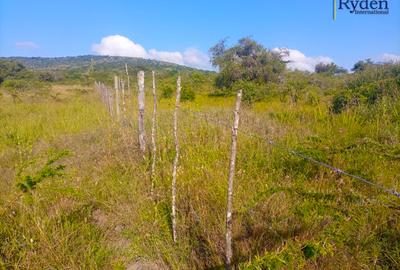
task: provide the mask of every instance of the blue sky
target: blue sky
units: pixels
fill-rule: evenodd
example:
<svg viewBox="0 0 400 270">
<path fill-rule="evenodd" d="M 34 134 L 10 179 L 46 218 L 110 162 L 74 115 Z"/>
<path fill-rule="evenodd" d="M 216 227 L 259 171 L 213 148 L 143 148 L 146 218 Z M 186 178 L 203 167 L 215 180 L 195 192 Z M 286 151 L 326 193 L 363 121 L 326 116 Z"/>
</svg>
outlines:
<svg viewBox="0 0 400 270">
<path fill-rule="evenodd" d="M 0 56 L 68 56 L 88 54 L 124 54 L 171 61 L 206 68 L 207 53 L 209 48 L 222 38 L 229 37 L 229 42 L 234 44 L 240 37 L 250 36 L 268 48 L 284 47 L 291 49 L 292 57 L 305 63 L 307 69 L 318 61 L 331 61 L 350 69 L 356 60 L 370 58 L 380 60 L 400 56 L 400 0 L 389 0 L 390 15 L 354 15 L 345 10 L 338 10 L 336 20 L 332 20 L 333 0 L 239 1 L 173 1 L 155 0 L 151 1 L 117 0 L 110 1 L 44 0 L 0 0 Z"/>
</svg>

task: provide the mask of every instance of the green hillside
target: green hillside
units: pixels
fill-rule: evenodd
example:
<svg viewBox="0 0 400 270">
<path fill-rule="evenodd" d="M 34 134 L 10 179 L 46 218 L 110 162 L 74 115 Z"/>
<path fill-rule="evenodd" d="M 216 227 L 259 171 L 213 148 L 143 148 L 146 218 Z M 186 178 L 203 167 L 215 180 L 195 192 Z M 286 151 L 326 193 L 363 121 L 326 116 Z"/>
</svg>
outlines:
<svg viewBox="0 0 400 270">
<path fill-rule="evenodd" d="M 179 70 L 190 69 L 190 68 L 167 62 L 139 58 L 129 57 L 109 56 L 87 55 L 82 56 L 58 57 L 49 58 L 51 57 L 0 57 L 0 59 L 19 62 L 28 68 L 40 70 L 43 69 L 52 69 L 50 70 L 59 69 L 84 68 L 88 68 L 92 65 L 95 67 L 102 69 L 109 68 L 118 68 L 126 63 L 132 66 L 149 69 L 166 68 Z"/>
</svg>

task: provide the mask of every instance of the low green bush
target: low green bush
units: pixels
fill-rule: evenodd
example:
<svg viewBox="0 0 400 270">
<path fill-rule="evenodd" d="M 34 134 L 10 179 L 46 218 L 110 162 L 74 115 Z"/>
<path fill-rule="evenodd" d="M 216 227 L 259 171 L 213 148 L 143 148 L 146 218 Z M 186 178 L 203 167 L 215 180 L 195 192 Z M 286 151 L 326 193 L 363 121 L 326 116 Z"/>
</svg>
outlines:
<svg viewBox="0 0 400 270">
<path fill-rule="evenodd" d="M 194 101 L 195 99 L 195 92 L 189 87 L 184 87 L 182 88 L 181 97 L 181 101 Z"/>
<path fill-rule="evenodd" d="M 169 85 L 166 85 L 161 88 L 161 98 L 167 99 L 172 97 L 174 91 L 173 87 Z"/>
</svg>

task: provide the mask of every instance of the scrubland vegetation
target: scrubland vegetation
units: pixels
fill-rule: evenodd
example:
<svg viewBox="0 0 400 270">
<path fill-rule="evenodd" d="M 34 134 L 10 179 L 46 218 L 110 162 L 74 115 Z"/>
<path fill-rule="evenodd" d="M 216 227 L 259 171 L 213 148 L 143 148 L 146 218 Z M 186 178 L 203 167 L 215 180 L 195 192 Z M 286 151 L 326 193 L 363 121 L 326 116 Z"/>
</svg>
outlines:
<svg viewBox="0 0 400 270">
<path fill-rule="evenodd" d="M 358 181 L 317 166 L 287 152 L 283 148 L 290 148 L 395 190 L 400 190 L 400 64 L 380 64 L 364 61 L 357 63 L 353 73 L 332 72 L 340 67 L 321 67 L 315 74 L 287 70 L 279 54 L 266 50 L 251 40 L 245 39 L 229 49 L 222 42 L 212 49 L 214 62 L 221 70 L 217 73 L 159 65 L 130 65 L 132 93 L 126 100 L 128 125 L 121 124 L 112 119 L 97 93 L 93 89 L 94 82 L 99 80 L 110 85 L 115 74 L 124 75 L 124 58 L 120 65 L 104 66 L 99 72 L 95 62 L 78 68 L 84 75 L 72 78 L 65 74 L 80 74 L 73 68 L 28 69 L 18 63 L 1 60 L 0 137 L 0 269 L 124 269 L 138 262 L 162 269 L 224 269 L 226 199 L 234 92 L 241 87 L 244 92 L 244 106 L 241 110 L 235 183 L 233 225 L 234 263 L 240 269 L 400 269 L 400 199 Z M 142 159 L 137 140 L 136 70 L 146 70 L 146 132 L 150 135 L 152 102 L 150 70 L 155 69 L 157 74 L 158 116 L 155 200 L 150 197 L 150 154 Z M 179 134 L 181 153 L 177 178 L 178 244 L 173 244 L 171 232 L 170 185 L 174 152 L 172 121 L 176 76 L 182 75 L 183 98 L 179 114 Z M 267 140 L 273 140 L 283 147 L 273 147 Z"/>
</svg>

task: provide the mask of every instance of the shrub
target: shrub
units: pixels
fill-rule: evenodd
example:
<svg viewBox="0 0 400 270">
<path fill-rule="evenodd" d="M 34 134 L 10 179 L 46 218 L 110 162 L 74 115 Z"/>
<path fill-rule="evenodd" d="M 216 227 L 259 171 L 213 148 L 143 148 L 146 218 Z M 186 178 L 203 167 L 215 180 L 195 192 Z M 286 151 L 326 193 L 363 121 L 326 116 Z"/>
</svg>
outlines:
<svg viewBox="0 0 400 270">
<path fill-rule="evenodd" d="M 6 90 L 14 92 L 15 91 L 19 92 L 22 91 L 26 90 L 30 88 L 29 83 L 29 82 L 25 80 L 7 79 L 9 80 L 5 80 L 2 85 Z"/>
<path fill-rule="evenodd" d="M 28 175 L 24 176 L 18 184 L 17 182 L 17 186 L 22 192 L 27 192 L 35 189 L 36 185 L 44 180 L 44 179 L 58 176 L 62 176 L 66 165 L 58 164 L 60 165 L 54 165 L 55 162 L 69 154 L 69 152 L 65 150 L 57 152 L 50 157 L 42 168 L 33 175 L 34 176 Z"/>
<path fill-rule="evenodd" d="M 165 85 L 167 86 L 163 86 L 161 90 L 161 98 L 167 99 L 172 97 L 172 95 L 174 91 L 173 87 L 169 85 Z"/>
<path fill-rule="evenodd" d="M 349 101 L 349 100 L 348 96 L 343 93 L 340 93 L 334 97 L 332 102 L 331 111 L 336 114 L 338 114 L 342 112 L 343 110 L 347 108 Z"/>
<path fill-rule="evenodd" d="M 345 108 L 349 108 L 360 104 L 365 103 L 369 105 L 373 105 L 377 103 L 385 97 L 395 100 L 399 98 L 400 92 L 400 78 L 381 78 L 383 79 L 373 81 L 372 78 L 366 75 L 369 71 L 368 69 L 367 71 L 363 71 L 356 75 L 358 77 L 349 82 L 346 90 L 341 92 L 334 96 L 332 103 L 331 110 L 334 113 L 338 113 L 342 112 Z M 383 69 L 385 71 L 382 67 L 378 67 Z"/>
<path fill-rule="evenodd" d="M 210 97 L 224 97 L 228 96 L 232 94 L 229 90 L 228 92 L 225 88 L 223 89 L 219 89 L 212 92 L 207 95 Z"/>
<path fill-rule="evenodd" d="M 232 88 L 236 91 L 240 89 L 244 90 L 243 91 L 243 101 L 248 104 L 252 104 L 255 102 L 260 101 L 265 97 L 265 93 L 262 89 L 262 85 L 249 81 L 238 81 L 240 82 L 236 82 Z"/>
<path fill-rule="evenodd" d="M 191 88 L 187 87 L 183 87 L 182 89 L 181 96 L 181 101 L 194 101 L 195 99 L 195 93 Z"/>
<path fill-rule="evenodd" d="M 55 81 L 55 75 L 53 73 L 49 72 L 41 72 L 40 74 L 39 72 L 38 79 L 41 81 L 47 82 L 51 82 Z"/>
<path fill-rule="evenodd" d="M 36 80 L 12 79 L 9 79 L 5 81 L 4 81 L 2 85 L 4 88 L 10 92 L 21 92 L 29 90 L 48 90 L 50 89 L 50 85 L 51 84 Z"/>
<path fill-rule="evenodd" d="M 17 62 L 4 60 L 0 60 L 0 84 L 7 79 L 11 78 L 15 78 L 15 77 L 20 75 L 26 71 L 26 69 L 22 64 Z"/>
</svg>

